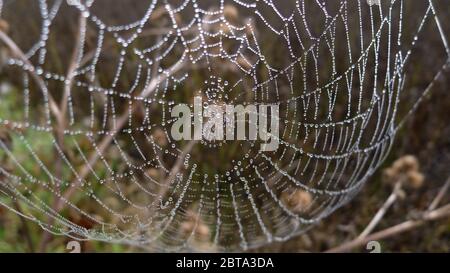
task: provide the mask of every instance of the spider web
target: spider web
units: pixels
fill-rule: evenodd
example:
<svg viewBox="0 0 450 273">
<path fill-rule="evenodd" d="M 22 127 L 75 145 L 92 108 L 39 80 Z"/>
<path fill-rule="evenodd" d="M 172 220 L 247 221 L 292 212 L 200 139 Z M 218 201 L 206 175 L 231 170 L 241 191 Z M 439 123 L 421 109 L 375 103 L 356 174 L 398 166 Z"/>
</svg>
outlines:
<svg viewBox="0 0 450 273">
<path fill-rule="evenodd" d="M 0 92 L 0 152 L 1 204 L 55 234 L 82 240 L 96 240 L 134 245 L 157 251 L 238 251 L 288 239 L 303 232 L 350 200 L 378 168 L 388 154 L 396 134 L 407 116 L 411 114 L 449 65 L 449 48 L 433 1 L 351 1 L 193 0 L 173 1 L 37 0 L 0 1 L 0 12 L 10 26 L 10 36 L 2 35 L 9 52 L 1 77 L 11 82 L 10 91 Z M 276 103 L 280 105 L 280 148 L 274 152 L 261 152 L 254 141 L 172 141 L 169 132 L 174 120 L 170 115 L 170 108 L 177 103 L 191 103 L 195 95 L 203 96 L 205 104 L 255 104 Z M 440 46 L 430 80 L 423 90 L 406 96 L 408 68 L 420 62 L 420 44 L 429 41 L 429 33 L 437 34 Z M 423 9 L 421 16 L 411 18 L 406 10 Z M 19 211 L 12 205 L 19 200 L 25 209 Z M 400 105 L 405 101 L 410 103 L 405 111 Z M 135 18 L 124 18 L 128 10 Z M 11 93 L 20 99 L 10 99 Z"/>
</svg>

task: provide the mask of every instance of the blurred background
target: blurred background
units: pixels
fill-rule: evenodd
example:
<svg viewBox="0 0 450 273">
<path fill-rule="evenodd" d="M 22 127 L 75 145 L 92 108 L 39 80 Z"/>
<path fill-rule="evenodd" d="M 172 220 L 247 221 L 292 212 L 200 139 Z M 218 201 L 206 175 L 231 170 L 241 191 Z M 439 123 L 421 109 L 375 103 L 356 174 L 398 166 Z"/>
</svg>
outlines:
<svg viewBox="0 0 450 273">
<path fill-rule="evenodd" d="M 421 215 L 441 192 L 440 206 L 450 203 L 450 196 L 444 186 L 450 175 L 450 74 L 447 70 L 438 80 L 434 77 L 448 57 L 443 46 L 442 37 L 434 23 L 425 24 L 426 39 L 414 48 L 414 57 L 406 71 L 407 82 L 401 96 L 397 122 L 404 122 L 393 143 L 391 152 L 378 170 L 351 201 L 326 218 L 303 233 L 285 242 L 277 242 L 250 250 L 256 252 L 318 252 L 325 251 L 352 241 L 360 235 L 393 192 L 400 179 L 402 185 L 394 201 L 375 229 L 382 230 L 407 221 L 418 221 Z M 63 236 L 55 236 L 45 231 L 35 222 L 26 220 L 4 206 L 0 206 L 0 252 L 68 252 L 65 245 L 73 239 Z M 383 252 L 448 252 L 450 248 L 450 217 L 446 216 L 434 221 L 428 221 L 405 232 L 400 232 L 379 241 Z M 2 8 L 0 30 L 21 48 L 30 48 L 41 34 L 39 1 L 16 0 L 12 1 L 0 1 Z M 72 50 L 80 23 L 79 14 L 70 8 L 62 8 L 52 24 L 52 32 L 58 33 L 56 37 L 51 36 L 46 47 L 49 60 L 45 64 L 45 70 L 65 75 L 75 55 Z M 12 53 L 4 39 L 0 46 L 0 57 L 3 64 L 0 73 L 0 117 L 4 120 L 23 120 L 26 114 L 16 106 L 23 104 L 23 78 L 20 69 L 11 68 L 5 64 Z M 121 25 L 142 17 L 149 1 L 97 0 L 92 7 L 92 12 L 110 25 Z M 208 152 L 208 147 L 193 148 L 192 159 L 202 163 L 199 167 L 206 173 L 225 172 L 231 160 L 243 156 L 238 146 L 228 145 L 226 151 L 217 156 Z M 10 144 L 27 170 L 37 177 L 45 179 L 46 174 L 35 161 L 29 160 L 30 154 L 25 147 L 15 144 L 18 136 L 4 123 L 0 128 L 0 137 L 3 143 Z M 405 1 L 404 13 L 405 19 L 403 39 L 410 41 L 428 6 L 428 1 Z M 121 53 L 121 47 L 105 43 L 107 47 L 101 68 L 97 70 L 96 85 L 107 86 L 113 81 L 117 66 L 117 58 Z M 194 89 L 205 81 L 205 68 L 198 64 L 183 69 L 194 72 L 188 82 L 177 89 L 183 91 L 162 98 L 179 102 L 189 102 L 192 98 Z M 56 151 L 51 147 L 53 139 L 40 133 L 27 132 L 23 131 L 27 139 L 33 141 L 33 147 L 39 147 L 39 157 L 47 160 L 44 164 L 58 166 L 61 162 Z M 155 19 L 142 31 L 148 35 L 140 43 L 153 45 L 160 40 L 171 20 L 167 14 L 155 12 Z M 144 251 L 139 247 L 90 240 L 81 242 L 82 252 L 129 252 Z M 450 34 L 450 0 L 433 1 L 444 33 Z M 31 96 L 29 102 L 32 121 L 38 124 L 44 123 L 38 116 L 45 116 L 44 99 L 38 96 Z M 117 89 L 129 90 L 133 85 L 137 66 L 125 65 L 124 72 L 117 80 Z M 87 229 L 95 228 L 95 223 L 75 211 L 67 209 L 60 213 L 74 223 Z M 263 52 L 282 67 L 286 53 L 277 48 L 277 42 L 264 43 Z M 91 114 L 85 106 L 92 102 L 81 92 L 74 92 L 73 105 L 78 116 L 87 116 Z M 76 195 L 71 201 L 79 207 L 98 218 L 112 220 L 98 208 L 89 204 L 80 196 Z M 19 212 L 26 209 L 23 201 L 12 199 L 7 190 L 1 188 L 0 201 Z M 238 23 L 253 16 L 236 8 L 228 7 L 225 15 Z M 86 36 L 86 53 L 95 52 L 98 32 L 87 29 Z M 75 149 L 54 129 L 58 144 L 67 145 L 64 152 L 68 157 L 76 158 Z M 7 153 L 0 149 L 0 163 L 3 169 L 14 171 L 14 165 Z M 60 94 L 63 85 L 49 82 L 49 92 L 59 101 L 64 99 Z M 32 190 L 49 204 L 57 201 L 40 186 Z M 223 68 L 221 63 L 216 63 L 225 79 L 240 73 L 233 67 Z M 162 131 L 157 129 L 150 132 L 157 143 L 162 146 L 167 145 Z M 348 65 L 339 57 L 348 55 L 345 47 L 338 48 L 339 71 L 345 70 Z M 265 36 L 264 25 L 256 25 L 255 30 L 261 40 L 272 41 Z M 149 168 L 146 173 L 157 181 L 162 175 L 157 168 Z M 320 75 L 325 83 L 330 72 L 326 67 L 329 60 L 325 60 Z M 128 147 L 127 153 L 131 157 L 137 153 L 125 139 L 121 139 L 122 147 Z M 311 15 L 312 28 L 320 31 L 323 22 Z M 349 1 L 350 18 L 357 18 L 355 1 Z M 362 244 L 344 251 L 367 252 L 366 245 Z M 113 167 L 119 172 L 128 169 L 123 162 L 114 162 Z M 163 106 L 155 102 L 148 111 L 164 112 Z M 158 64 L 163 67 L 170 67 L 174 62 L 168 57 Z M 135 117 L 139 120 L 145 120 L 145 109 L 141 109 Z M 280 10 L 290 10 L 294 2 L 279 5 Z M 117 100 L 118 112 L 122 112 L 128 105 Z M 423 97 L 423 92 L 433 80 L 434 85 L 428 94 Z M 166 157 L 162 159 L 172 166 L 176 163 L 174 158 Z M 99 96 L 94 98 L 96 104 L 104 104 L 105 98 Z M 85 120 L 76 125 L 80 129 L 86 128 L 89 122 Z M 103 125 L 99 115 L 93 127 L 99 128 Z M 343 115 L 345 104 L 339 107 L 335 116 Z M 419 99 L 423 99 L 413 113 L 408 113 Z M 352 32 L 351 43 L 358 43 L 358 35 Z M 70 170 L 61 169 L 59 176 L 70 175 Z M 338 3 L 328 2 L 331 10 L 337 9 Z M 204 226 L 206 235 L 214 227 Z M 165 118 L 161 115 L 156 122 L 163 123 Z M 173 59 L 178 58 L 180 52 L 173 52 Z M 124 189 L 134 194 L 136 188 Z M 47 1 L 49 7 L 58 1 Z M 88 149 L 88 144 L 84 143 L 81 149 Z M 0 174 L 0 179 L 7 181 L 6 177 Z M 179 226 L 191 232 L 190 227 Z M 154 56 L 164 54 L 159 50 Z M 237 45 L 229 44 L 229 50 Z M 75 91 L 85 87 L 74 87 Z M 72 160 L 81 164 L 82 160 Z M 37 88 L 31 84 L 30 89 Z"/>
</svg>

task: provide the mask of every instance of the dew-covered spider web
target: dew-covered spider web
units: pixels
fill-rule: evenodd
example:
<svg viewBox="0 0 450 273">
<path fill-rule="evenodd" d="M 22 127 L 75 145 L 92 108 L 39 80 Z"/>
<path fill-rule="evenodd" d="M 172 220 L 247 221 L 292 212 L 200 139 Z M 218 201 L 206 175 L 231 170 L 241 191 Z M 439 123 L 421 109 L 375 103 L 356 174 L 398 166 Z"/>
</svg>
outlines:
<svg viewBox="0 0 450 273">
<path fill-rule="evenodd" d="M 365 0 L 213 0 L 66 0 L 0 0 L 1 30 L 0 147 L 0 204 L 36 223 L 49 232 L 82 240 L 96 240 L 134 245 L 157 251 L 240 251 L 287 239 L 303 232 L 347 202 L 358 192 L 385 159 L 402 124 L 447 70 L 450 52 L 439 10 L 448 8 L 449 1 Z M 194 96 L 202 96 L 205 109 L 209 104 L 278 104 L 280 108 L 279 149 L 273 152 L 262 152 L 258 141 L 174 141 L 169 133 L 172 124 L 171 107 L 180 103 L 192 105 Z M 417 76 L 417 70 L 426 61 L 427 72 Z M 14 205 L 15 201 L 21 204 L 21 211 Z"/>
</svg>

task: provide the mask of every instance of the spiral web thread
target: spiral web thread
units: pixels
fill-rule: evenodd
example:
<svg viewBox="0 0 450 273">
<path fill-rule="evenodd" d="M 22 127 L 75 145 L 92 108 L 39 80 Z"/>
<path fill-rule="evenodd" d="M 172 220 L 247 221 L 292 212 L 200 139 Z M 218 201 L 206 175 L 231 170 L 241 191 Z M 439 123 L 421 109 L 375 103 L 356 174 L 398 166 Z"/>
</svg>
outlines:
<svg viewBox="0 0 450 273">
<path fill-rule="evenodd" d="M 353 197 L 386 157 L 405 114 L 398 119 L 398 109 L 404 89 L 407 66 L 418 44 L 427 40 L 424 30 L 429 24 L 440 36 L 444 56 L 432 82 L 421 94 L 407 115 L 411 113 L 448 65 L 449 48 L 432 0 L 424 1 L 423 17 L 413 19 L 414 32 L 404 33 L 406 0 L 382 1 L 288 1 L 287 8 L 271 0 L 249 1 L 198 1 L 144 1 L 148 7 L 142 17 L 129 24 L 115 25 L 97 14 L 96 1 L 38 0 L 29 9 L 35 24 L 41 26 L 40 34 L 31 46 L 21 46 L 20 38 L 3 38 L 12 53 L 3 70 L 13 70 L 21 79 L 20 87 L 15 91 L 21 98 L 14 111 L 0 113 L 0 127 L 9 135 L 0 139 L 2 205 L 35 222 L 49 232 L 82 240 L 97 240 L 134 245 L 164 251 L 200 250 L 228 251 L 249 249 L 276 241 L 283 241 L 302 232 L 331 213 Z M 195 83 L 194 90 L 208 90 L 204 95 L 207 102 L 218 103 L 217 96 L 228 103 L 280 103 L 280 149 L 273 153 L 260 152 L 250 141 L 238 143 L 241 154 L 227 157 L 229 167 L 206 170 L 199 146 L 213 154 L 229 149 L 226 143 L 189 142 L 177 143 L 171 140 L 168 127 L 173 121 L 168 110 L 181 99 L 172 96 L 194 81 L 196 70 L 204 79 L 204 84 Z M 77 18 L 76 37 L 64 51 L 70 52 L 76 48 L 71 59 L 62 61 L 62 70 L 57 69 L 48 44 L 64 31 L 57 28 L 58 17 L 68 13 Z M 10 12 L 18 1 L 0 1 L 2 16 Z M 278 62 L 266 44 L 271 44 L 284 59 Z M 11 201 L 18 200 L 26 209 L 17 211 Z"/>
</svg>

